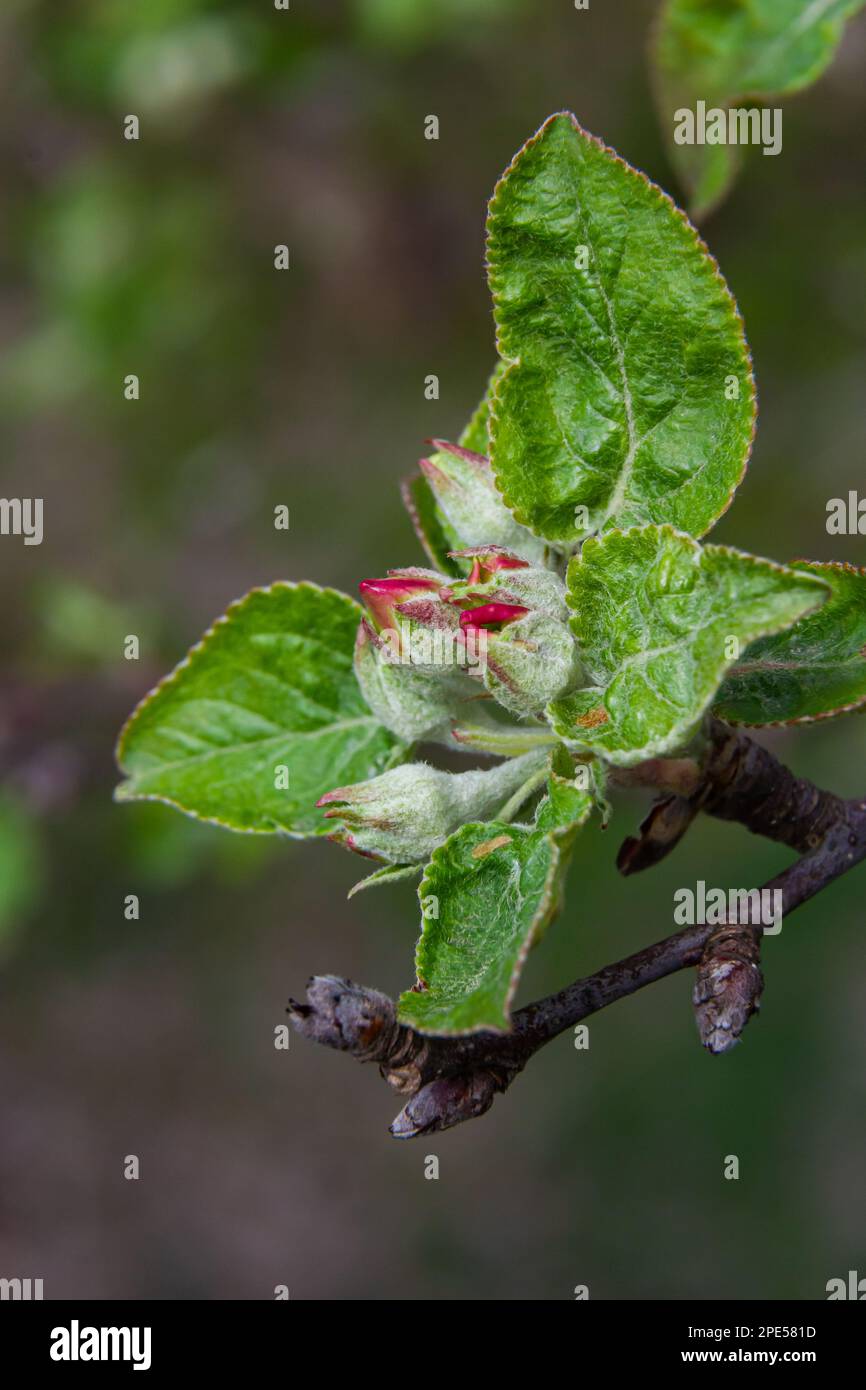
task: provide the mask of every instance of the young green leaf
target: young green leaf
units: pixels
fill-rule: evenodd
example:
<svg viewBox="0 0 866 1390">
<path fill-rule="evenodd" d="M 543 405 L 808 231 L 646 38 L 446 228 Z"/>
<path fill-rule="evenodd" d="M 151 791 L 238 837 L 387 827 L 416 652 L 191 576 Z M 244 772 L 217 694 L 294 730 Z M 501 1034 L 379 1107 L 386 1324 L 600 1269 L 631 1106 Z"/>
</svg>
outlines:
<svg viewBox="0 0 866 1390">
<path fill-rule="evenodd" d="M 416 971 L 423 988 L 404 992 L 397 1008 L 402 1021 L 422 1031 L 437 1034 L 467 1033 L 487 1029 L 505 1032 L 510 1026 L 510 1011 L 525 959 L 559 909 L 571 842 L 591 811 L 592 798 L 553 766 L 548 791 L 531 826 L 497 822 L 465 825 L 434 853 L 418 890 L 422 909 L 422 931 L 416 954 Z"/>
<path fill-rule="evenodd" d="M 587 542 L 568 568 L 568 594 L 580 657 L 592 684 L 551 704 L 548 712 L 555 732 L 573 746 L 593 750 L 614 764 L 627 765 L 680 749 L 695 732 L 724 675 L 751 641 L 789 626 L 821 603 L 830 590 L 819 576 L 787 568 L 726 547 L 700 544 L 672 527 L 647 527 L 615 532 Z"/>
<path fill-rule="evenodd" d="M 486 456 L 444 441 L 434 441 L 436 448 L 430 456 L 420 461 L 422 472 L 434 498 L 442 537 L 458 538 L 455 550 L 492 545 L 502 547 L 535 564 L 544 564 L 547 548 L 546 543 L 519 524 L 505 505 L 497 489 L 494 476 Z"/>
<path fill-rule="evenodd" d="M 755 402 L 749 355 L 737 309 L 713 259 L 691 225 L 666 194 L 563 113 L 550 118 L 519 153 L 495 189 L 488 216 L 488 264 L 500 354 L 509 364 L 498 384 L 491 411 L 491 461 L 504 499 L 522 525 L 567 548 L 586 534 L 616 525 L 667 521 L 698 536 L 706 532 L 727 507 L 745 469 L 753 434 Z"/>
<path fill-rule="evenodd" d="M 488 381 L 483 397 L 458 441 L 462 447 L 485 455 L 489 454 L 489 428 L 490 406 L 500 379 L 505 369 L 505 364 L 499 361 L 494 368 Z"/>
<path fill-rule="evenodd" d="M 229 608 L 179 666 L 142 701 L 122 731 L 116 756 L 127 779 L 115 792 L 119 800 L 161 800 L 193 816 L 239 831 L 282 832 L 300 838 L 328 832 L 315 803 L 337 781 L 357 781 L 376 775 L 400 760 L 406 751 L 366 707 L 353 672 L 353 650 L 361 610 L 348 596 L 310 584 L 278 583 L 269 588 L 255 590 Z"/>
<path fill-rule="evenodd" d="M 423 989 L 405 992 L 398 1001 L 398 1017 L 404 1023 L 427 1033 L 452 1034 L 486 1030 L 507 1031 L 510 1024 L 510 1007 L 525 958 L 552 904 L 560 851 L 552 836 L 502 822 L 465 825 L 435 852 L 419 888 L 423 911 L 423 928 L 416 956 L 416 970 Z"/>
<path fill-rule="evenodd" d="M 423 872 L 423 865 L 418 863 L 401 865 L 387 864 L 377 869 L 353 885 L 346 897 L 350 899 L 360 892 L 365 891 L 373 887 L 386 885 L 416 877 Z"/>
<path fill-rule="evenodd" d="M 863 0 L 708 0 L 665 0 L 656 34 L 655 58 L 660 116 L 675 167 L 690 194 L 690 205 L 696 216 L 709 211 L 726 194 L 736 174 L 740 153 L 739 144 L 676 143 L 674 136 L 678 111 L 696 110 L 698 100 L 708 109 L 729 109 L 748 99 L 766 100 L 799 90 L 817 79 L 829 64 L 840 41 L 846 20 L 862 8 Z"/>
<path fill-rule="evenodd" d="M 588 764 L 582 764 L 578 769 L 562 744 L 558 744 L 551 750 L 546 795 L 539 804 L 535 816 L 535 829 L 558 832 L 571 830 L 582 825 L 593 805 L 597 803 L 598 790 L 595 769 Z"/>
<path fill-rule="evenodd" d="M 829 584 L 831 592 L 826 604 L 783 633 L 762 639 L 750 646 L 728 674 L 715 701 L 714 712 L 726 722 L 756 725 L 804 723 L 853 711 L 866 705 L 866 570 L 840 563 L 796 562 L 790 568 L 817 576 Z"/>
</svg>

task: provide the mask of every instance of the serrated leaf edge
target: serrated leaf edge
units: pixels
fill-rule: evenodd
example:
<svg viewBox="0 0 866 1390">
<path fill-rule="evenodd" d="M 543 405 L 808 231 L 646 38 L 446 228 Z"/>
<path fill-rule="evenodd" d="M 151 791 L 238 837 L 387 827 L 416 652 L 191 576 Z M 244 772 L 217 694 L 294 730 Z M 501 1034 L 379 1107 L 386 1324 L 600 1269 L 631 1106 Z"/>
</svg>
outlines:
<svg viewBox="0 0 866 1390">
<path fill-rule="evenodd" d="M 774 720 L 757 722 L 725 718 L 723 722 L 733 727 L 750 728 L 787 728 L 810 725 L 851 714 L 861 712 L 866 713 L 866 693 L 861 699 L 812 715 L 805 715 L 786 720 Z M 857 566 L 845 561 L 823 561 L 797 560 L 791 562 L 790 568 L 798 566 L 812 570 L 838 569 L 857 574 L 866 579 L 866 567 Z M 811 616 L 808 612 L 803 617 Z"/>
<path fill-rule="evenodd" d="M 731 487 L 723 506 L 706 528 L 697 535 L 696 540 L 709 533 L 727 511 L 746 474 L 756 435 L 758 399 L 751 352 L 745 332 L 745 325 L 736 300 L 715 258 L 687 214 L 672 197 L 642 171 L 628 162 L 602 140 L 584 128 L 571 111 L 564 109 L 550 115 L 516 153 L 496 183 L 488 204 L 485 245 L 485 267 L 496 313 L 497 291 L 494 285 L 496 270 L 490 255 L 490 224 L 496 198 L 524 152 L 540 141 L 551 123 L 562 117 L 568 118 L 577 133 L 594 144 L 628 172 L 644 182 L 656 196 L 657 203 L 668 207 L 685 225 L 698 251 L 708 262 L 713 276 L 729 301 L 745 357 L 751 406 L 751 428 L 739 475 Z M 500 388 L 513 367 L 520 364 L 520 358 L 507 358 L 502 349 L 500 332 L 497 326 L 496 347 L 500 358 L 506 365 L 490 402 L 489 433 L 491 448 L 491 466 L 496 487 L 516 521 L 555 549 L 571 548 L 572 543 L 551 541 L 533 528 L 526 516 L 508 497 L 493 464 L 493 444 Z"/>
<path fill-rule="evenodd" d="M 361 606 L 350 596 L 330 586 L 323 586 L 305 581 L 274 581 L 271 585 L 255 586 L 244 595 L 230 603 L 223 614 L 216 618 L 176 666 L 139 700 L 122 726 L 115 746 L 114 755 L 119 771 L 126 777 L 122 762 L 127 740 L 137 717 L 161 692 L 177 681 L 192 662 L 208 645 L 220 628 L 228 624 L 252 598 L 282 590 L 307 590 L 336 597 L 357 611 L 359 622 L 363 614 Z M 114 789 L 113 798 L 117 803 L 154 802 L 167 805 L 199 823 L 213 825 L 239 834 L 258 835 L 276 834 L 288 839 L 303 840 L 320 838 L 331 829 L 327 825 L 308 831 L 289 830 L 273 822 L 273 829 L 242 827 L 222 818 L 202 815 L 167 795 L 130 791 L 133 779 L 128 777 Z M 399 757 L 390 756 L 385 771 L 399 762 L 406 749 L 398 741 L 394 751 Z M 371 711 L 370 722 L 378 723 Z"/>
<path fill-rule="evenodd" d="M 510 1012 L 526 959 L 537 937 L 539 927 L 552 903 L 556 880 L 562 857 L 562 838 L 570 832 L 580 829 L 590 814 L 591 805 L 581 820 L 561 831 L 534 831 L 531 825 L 515 824 L 511 827 L 542 836 L 551 843 L 551 860 L 539 905 L 517 955 L 503 1004 L 505 1024 L 483 1022 L 466 1029 L 421 1028 L 413 1020 L 405 1018 L 398 1006 L 398 1020 L 425 1036 L 466 1036 L 481 1032 L 507 1034 L 511 1032 Z M 485 829 L 489 822 L 467 822 L 432 853 L 418 888 L 419 903 L 423 901 L 430 882 L 430 873 L 447 847 L 450 841 L 468 831 Z M 427 923 L 422 911 L 422 929 L 416 946 L 415 959 L 416 975 L 421 978 L 421 955 Z"/>
<path fill-rule="evenodd" d="M 603 762 L 624 767 L 633 766 L 642 761 L 674 751 L 694 732 L 718 693 L 718 685 L 693 717 L 681 721 L 666 738 L 646 745 L 639 750 L 629 750 L 625 758 L 611 757 L 611 751 L 594 744 L 584 744 L 560 731 L 548 706 L 548 717 L 554 732 L 570 746 L 590 751 Z M 633 526 L 626 528 L 612 528 L 601 535 L 589 538 L 580 553 L 574 556 L 569 566 L 581 564 L 587 548 L 605 544 L 609 537 L 626 536 L 633 532 L 643 533 L 651 529 L 685 539 L 697 546 L 699 553 L 724 553 L 755 564 L 765 565 L 779 573 L 788 575 L 801 573 L 784 564 L 742 551 L 735 547 L 718 544 L 701 545 L 690 533 L 684 532 L 668 523 L 648 523 L 643 526 Z M 749 643 L 785 630 L 785 627 L 772 626 L 749 636 Z M 818 602 L 801 614 L 796 622 L 816 611 L 822 605 Z M 830 585 L 822 584 L 826 592 L 821 602 L 825 602 L 830 592 Z M 566 582 L 566 602 L 572 590 Z M 601 696 L 606 687 L 598 687 Z"/>
</svg>

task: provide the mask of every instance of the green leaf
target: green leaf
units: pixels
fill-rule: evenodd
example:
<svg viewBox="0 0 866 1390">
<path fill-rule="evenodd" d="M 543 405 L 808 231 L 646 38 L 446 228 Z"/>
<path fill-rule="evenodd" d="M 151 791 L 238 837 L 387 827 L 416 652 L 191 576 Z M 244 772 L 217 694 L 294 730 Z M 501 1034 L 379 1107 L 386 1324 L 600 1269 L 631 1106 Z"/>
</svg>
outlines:
<svg viewBox="0 0 866 1390">
<path fill-rule="evenodd" d="M 491 460 L 502 495 L 519 522 L 566 549 L 586 534 L 616 525 L 667 521 L 698 536 L 706 532 L 726 508 L 745 470 L 754 427 L 755 400 L 749 355 L 736 306 L 708 250 L 667 195 L 563 113 L 549 119 L 514 159 L 493 194 L 488 219 L 488 263 L 500 354 L 509 364 L 497 387 L 491 414 Z"/>
<path fill-rule="evenodd" d="M 866 570 L 840 563 L 797 562 L 790 568 L 817 576 L 831 585 L 828 602 L 787 631 L 755 642 L 728 674 L 715 703 L 714 712 L 726 722 L 756 725 L 803 723 L 850 712 L 866 705 Z"/>
<path fill-rule="evenodd" d="M 500 379 L 505 369 L 505 364 L 500 361 L 496 365 L 488 381 L 485 393 L 469 422 L 457 442 L 463 447 L 484 455 L 489 455 L 489 428 L 490 406 Z"/>
<path fill-rule="evenodd" d="M 547 831 L 567 831 L 582 825 L 594 803 L 596 790 L 593 770 L 586 764 L 576 770 L 572 760 L 563 745 L 559 744 L 551 751 L 547 791 L 536 812 L 535 828 Z"/>
<path fill-rule="evenodd" d="M 550 705 L 548 713 L 555 731 L 573 746 L 595 751 L 614 764 L 627 765 L 681 749 L 695 732 L 726 671 L 736 664 L 747 643 L 791 625 L 822 602 L 829 588 L 820 577 L 781 566 L 723 546 L 702 546 L 673 527 L 649 527 L 618 531 L 587 542 L 568 568 L 568 595 L 580 657 L 592 684 Z"/>
<path fill-rule="evenodd" d="M 427 50 L 438 44 L 482 44 L 489 39 L 493 26 L 513 21 L 514 14 L 521 6 L 524 0 L 438 0 L 434 5 L 427 5 L 415 0 L 356 0 L 348 9 L 347 20 L 356 19 L 362 37 L 376 54 L 386 54 L 393 60 L 388 50 L 396 51 L 399 55 Z"/>
<path fill-rule="evenodd" d="M 739 106 L 748 99 L 763 101 L 800 89 L 815 81 L 829 64 L 840 42 L 846 20 L 862 8 L 863 0 L 666 0 L 657 30 L 655 46 L 659 111 L 672 160 L 689 193 L 694 214 L 704 214 L 722 199 L 735 177 L 742 148 L 736 144 L 676 144 L 674 138 L 677 112 L 685 108 L 695 111 L 698 100 L 705 102 L 707 110 Z"/>
<path fill-rule="evenodd" d="M 0 957 L 6 953 L 23 920 L 39 901 L 47 881 L 47 867 L 37 824 L 34 818 L 23 805 L 5 792 L 0 795 Z"/>
<path fill-rule="evenodd" d="M 416 953 L 416 972 L 424 987 L 403 993 L 398 1004 L 399 1019 L 422 1032 L 447 1035 L 485 1030 L 506 1031 L 510 1028 L 510 1011 L 526 956 L 562 905 L 562 884 L 572 841 L 592 809 L 591 797 L 553 769 L 548 790 L 532 826 L 495 822 L 466 824 L 434 852 L 418 890 L 422 909 L 422 931 Z"/>
<path fill-rule="evenodd" d="M 397 865 L 387 863 L 353 885 L 346 897 L 350 899 L 360 892 L 373 887 L 387 885 L 417 877 L 423 870 L 423 866 L 419 864 Z"/>
<path fill-rule="evenodd" d="M 122 732 L 117 751 L 119 765 L 128 778 L 115 792 L 119 800 L 162 800 L 191 815 L 238 831 L 281 832 L 300 838 L 330 831 L 315 806 L 318 798 L 337 783 L 364 780 L 399 762 L 405 750 L 371 713 L 362 698 L 352 667 L 354 643 L 361 610 L 348 596 L 310 584 L 280 583 L 253 591 L 230 607 L 181 663 L 136 709 Z M 288 768 L 288 789 L 280 788 L 277 768 Z"/>
</svg>

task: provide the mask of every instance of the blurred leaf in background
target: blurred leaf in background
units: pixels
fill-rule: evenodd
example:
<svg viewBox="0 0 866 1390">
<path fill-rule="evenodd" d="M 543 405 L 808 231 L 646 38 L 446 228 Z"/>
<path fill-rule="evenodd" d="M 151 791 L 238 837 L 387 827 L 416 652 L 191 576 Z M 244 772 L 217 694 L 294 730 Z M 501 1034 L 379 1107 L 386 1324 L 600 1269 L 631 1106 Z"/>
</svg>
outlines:
<svg viewBox="0 0 866 1390">
<path fill-rule="evenodd" d="M 42 898 L 45 874 L 42 845 L 35 820 L 13 796 L 3 792 L 0 796 L 0 959 L 5 958 L 26 916 L 34 911 Z"/>
<path fill-rule="evenodd" d="M 126 635 L 135 634 L 146 647 L 152 646 L 153 618 L 146 618 L 143 608 L 124 605 L 72 577 L 49 573 L 41 575 L 33 586 L 32 607 L 35 628 L 33 635 L 33 653 L 45 667 L 62 669 L 88 667 L 95 668 L 115 665 Z"/>
<path fill-rule="evenodd" d="M 436 4 L 424 0 L 355 0 L 361 35 L 370 42 L 405 49 L 411 49 L 458 32 L 469 39 L 490 23 L 501 23 L 525 4 L 527 0 L 437 0 Z"/>
<path fill-rule="evenodd" d="M 700 217 L 717 205 L 729 190 L 741 161 L 741 146 L 724 143 L 674 143 L 675 111 L 696 106 L 697 101 L 726 110 L 743 100 L 748 107 L 757 102 L 768 103 L 800 90 L 818 79 L 835 56 L 847 20 L 863 7 L 864 0 L 663 0 L 651 57 L 658 70 L 656 76 L 662 127 L 674 165 L 689 195 L 692 215 Z"/>
</svg>

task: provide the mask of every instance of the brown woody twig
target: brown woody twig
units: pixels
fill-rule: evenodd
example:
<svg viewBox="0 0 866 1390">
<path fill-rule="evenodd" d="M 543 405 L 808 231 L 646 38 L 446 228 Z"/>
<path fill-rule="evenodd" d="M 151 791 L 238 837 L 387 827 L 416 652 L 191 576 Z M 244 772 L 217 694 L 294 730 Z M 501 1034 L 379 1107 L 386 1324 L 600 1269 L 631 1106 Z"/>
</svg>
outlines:
<svg viewBox="0 0 866 1390">
<path fill-rule="evenodd" d="M 390 1128 L 395 1137 L 408 1138 L 441 1130 L 484 1113 L 539 1049 L 567 1029 L 619 999 L 683 968 L 700 966 L 695 1000 L 702 1039 L 711 1052 L 728 1050 L 757 1004 L 762 981 L 758 964 L 761 926 L 728 924 L 691 926 L 608 966 L 515 1013 L 509 1034 L 484 1032 L 452 1037 L 426 1036 L 398 1023 L 394 1003 L 385 995 L 332 976 L 315 977 L 308 983 L 306 1003 L 290 1002 L 289 1013 L 297 1032 L 312 1040 L 348 1052 L 361 1061 L 377 1063 L 384 1078 L 408 1100 Z M 699 811 L 746 826 L 751 831 L 793 848 L 801 857 L 764 886 L 764 891 L 781 892 L 785 917 L 866 857 L 866 799 L 844 800 L 792 775 L 774 756 L 743 733 L 714 722 L 705 760 L 652 760 L 618 780 L 656 788 L 665 798 L 643 824 L 640 835 L 624 845 L 618 861 L 623 872 L 634 873 L 657 862 L 674 847 Z"/>
</svg>

